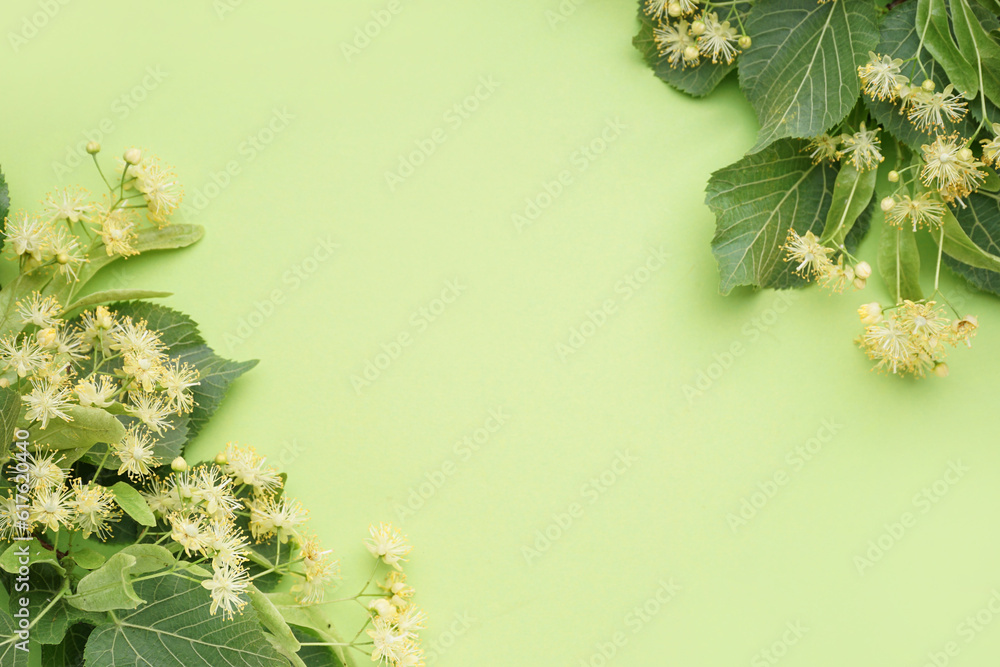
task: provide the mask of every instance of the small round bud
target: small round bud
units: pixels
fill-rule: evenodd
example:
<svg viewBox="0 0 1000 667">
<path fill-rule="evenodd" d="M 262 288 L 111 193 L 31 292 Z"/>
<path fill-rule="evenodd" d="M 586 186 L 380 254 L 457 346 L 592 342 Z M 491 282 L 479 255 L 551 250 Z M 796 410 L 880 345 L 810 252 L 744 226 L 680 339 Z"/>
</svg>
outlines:
<svg viewBox="0 0 1000 667">
<path fill-rule="evenodd" d="M 930 92 L 934 91 L 935 87 L 935 83 L 929 79 L 925 79 L 921 85 L 921 86 L 925 91 Z"/>
<path fill-rule="evenodd" d="M 689 30 L 691 35 L 696 36 L 702 35 L 706 31 L 706 27 L 705 23 L 701 20 L 695 20 L 691 25 Z"/>
<path fill-rule="evenodd" d="M 889 196 L 883 199 L 880 204 L 880 208 L 885 212 L 887 212 L 893 208 L 896 203 L 893 197 Z"/>
<path fill-rule="evenodd" d="M 866 279 L 861 278 L 857 276 L 853 281 L 853 285 L 856 290 L 861 290 L 865 289 L 867 283 Z"/>
<path fill-rule="evenodd" d="M 670 2 L 667 8 L 668 14 L 672 17 L 679 17 L 682 13 L 682 9 L 681 5 L 677 2 Z"/>
<path fill-rule="evenodd" d="M 752 41 L 750 37 L 746 35 L 741 35 L 738 40 L 738 45 L 741 50 L 745 50 L 751 47 Z"/>
<path fill-rule="evenodd" d="M 101 148 L 101 144 L 96 141 L 90 141 L 86 146 L 86 150 L 88 154 L 94 155 L 100 152 Z"/>
<path fill-rule="evenodd" d="M 888 174 L 887 178 L 889 182 L 893 182 L 894 183 L 899 181 L 900 177 L 899 172 L 895 170 L 891 170 Z"/>
<path fill-rule="evenodd" d="M 942 362 L 935 364 L 933 369 L 933 373 L 937 376 L 943 378 L 949 376 L 949 369 L 946 363 Z"/>
<path fill-rule="evenodd" d="M 972 150 L 966 147 L 959 150 L 958 154 L 959 158 L 965 161 L 973 159 L 973 154 Z"/>
<path fill-rule="evenodd" d="M 693 46 L 689 46 L 685 48 L 683 56 L 685 60 L 690 61 L 697 61 L 699 57 L 699 51 L 697 47 Z"/>
<path fill-rule="evenodd" d="M 170 465 L 171 469 L 175 472 L 183 472 L 188 469 L 188 465 L 186 461 L 182 456 L 178 456 L 172 461 Z"/>
<path fill-rule="evenodd" d="M 58 346 L 58 330 L 53 327 L 49 327 L 38 330 L 36 334 L 36 339 L 39 346 L 46 349 L 51 349 Z"/>
<path fill-rule="evenodd" d="M 58 263 L 62 265 L 68 264 L 70 260 L 69 254 L 62 252 L 57 254 L 55 258 Z"/>
<path fill-rule="evenodd" d="M 224 465 L 228 463 L 228 459 L 225 452 L 220 452 L 214 457 L 214 462 L 219 465 Z"/>
<path fill-rule="evenodd" d="M 130 165 L 137 165 L 141 160 L 142 156 L 141 151 L 137 148 L 130 148 L 124 153 L 123 158 L 126 163 Z"/>
<path fill-rule="evenodd" d="M 867 280 L 872 274 L 872 268 L 868 262 L 862 261 L 855 266 L 855 275 L 860 278 Z"/>
<path fill-rule="evenodd" d="M 872 302 L 861 306 L 857 311 L 862 322 L 867 325 L 876 324 L 882 319 L 882 310 L 880 304 L 877 302 Z"/>
</svg>

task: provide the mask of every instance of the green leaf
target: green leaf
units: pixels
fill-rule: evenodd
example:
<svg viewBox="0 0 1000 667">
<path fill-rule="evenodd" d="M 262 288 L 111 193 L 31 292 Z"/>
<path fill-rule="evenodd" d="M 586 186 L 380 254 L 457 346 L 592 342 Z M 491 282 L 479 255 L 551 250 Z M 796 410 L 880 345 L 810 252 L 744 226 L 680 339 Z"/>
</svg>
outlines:
<svg viewBox="0 0 1000 667">
<path fill-rule="evenodd" d="M 145 320 L 148 329 L 157 331 L 163 344 L 171 351 L 175 348 L 206 343 L 199 332 L 197 324 L 187 315 L 166 306 L 142 301 L 131 301 L 114 304 L 110 309 L 121 317 L 130 317 L 134 320 Z"/>
<path fill-rule="evenodd" d="M 300 650 L 301 646 L 294 636 L 287 623 L 271 600 L 255 586 L 251 585 L 247 590 L 247 594 L 250 604 L 257 613 L 259 619 L 263 626 L 273 635 L 279 646 L 283 651 L 294 654 Z"/>
<path fill-rule="evenodd" d="M 98 551 L 85 547 L 81 547 L 72 549 L 72 557 L 74 562 L 80 567 L 86 570 L 93 570 L 98 568 L 106 562 L 106 557 Z"/>
<path fill-rule="evenodd" d="M 166 548 L 157 545 L 137 544 L 125 548 L 111 556 L 102 566 L 83 577 L 77 586 L 76 595 L 68 598 L 68 602 L 77 608 L 86 611 L 107 611 L 119 609 L 132 609 L 145 602 L 137 593 L 131 578 L 146 573 L 166 569 L 178 563 Z M 195 566 L 185 565 L 186 569 L 204 572 Z"/>
<path fill-rule="evenodd" d="M 723 63 L 715 64 L 705 61 L 695 67 L 671 67 L 667 56 L 660 54 L 654 39 L 655 22 L 643 9 L 646 0 L 640 0 L 639 7 L 640 32 L 633 38 L 633 45 L 639 50 L 647 64 L 653 69 L 656 76 L 673 87 L 694 97 L 702 97 L 712 92 L 723 79 L 736 67 L 735 63 L 727 65 Z M 749 3 L 740 3 L 739 10 L 745 12 Z"/>
<path fill-rule="evenodd" d="M 966 198 L 967 208 L 956 208 L 954 216 L 961 228 L 976 246 L 992 256 L 1000 256 L 1000 196 L 979 191 Z M 951 269 L 962 276 L 979 289 L 995 294 L 1000 295 L 1000 273 L 986 268 L 980 268 L 958 260 L 946 254 L 944 261 Z"/>
<path fill-rule="evenodd" d="M 182 454 L 183 445 L 188 441 L 188 431 L 189 415 L 180 415 L 172 414 L 166 419 L 170 428 L 165 428 L 163 432 L 158 434 L 154 432 L 150 432 L 153 454 L 159 458 L 161 462 L 168 463 L 178 456 Z M 104 443 L 98 443 L 88 450 L 80 458 L 87 462 L 98 466 L 111 446 Z M 120 422 L 127 428 L 133 424 L 142 424 L 140 419 L 127 415 L 117 415 Z M 113 408 L 108 408 L 109 412 Z"/>
<path fill-rule="evenodd" d="M 858 219 L 870 203 L 875 187 L 877 171 L 873 169 L 860 172 L 852 165 L 844 162 L 835 181 L 831 204 L 827 216 L 822 238 L 835 246 L 842 244 Z"/>
<path fill-rule="evenodd" d="M 937 62 L 941 64 L 948 76 L 949 81 L 969 99 L 975 97 L 979 90 L 979 77 L 975 67 L 966 57 L 954 40 L 949 23 L 949 17 L 945 0 L 918 0 L 915 26 L 919 34 L 923 37 L 924 48 L 928 50 Z"/>
<path fill-rule="evenodd" d="M 156 526 L 156 519 L 144 497 L 133 487 L 125 481 L 120 481 L 110 487 L 116 502 L 122 510 L 143 526 Z"/>
<path fill-rule="evenodd" d="M 231 383 L 241 375 L 257 365 L 258 360 L 242 361 L 238 362 L 225 359 L 217 355 L 206 344 L 171 351 L 181 362 L 190 364 L 199 370 L 199 385 L 191 388 L 195 406 L 189 416 L 188 438 L 195 436 L 220 405 Z"/>
<path fill-rule="evenodd" d="M 84 667 L 83 655 L 87 639 L 94 629 L 92 625 L 85 623 L 77 623 L 69 627 L 61 643 L 53 645 L 41 645 L 41 667 Z"/>
<path fill-rule="evenodd" d="M 65 571 L 51 548 L 45 548 L 36 538 L 29 541 L 20 541 L 7 548 L 0 556 L 0 569 L 6 572 L 16 574 L 22 564 L 29 564 L 33 566 L 44 564 L 52 566 L 60 575 L 64 575 Z"/>
<path fill-rule="evenodd" d="M 126 433 L 120 421 L 106 411 L 99 408 L 71 405 L 64 410 L 71 416 L 72 421 L 57 420 L 51 423 L 47 429 L 37 431 L 36 438 L 55 449 L 71 449 L 91 446 L 99 442 L 106 443 L 119 443 Z"/>
<path fill-rule="evenodd" d="M 878 269 L 894 302 L 898 302 L 903 299 L 918 300 L 922 297 L 919 281 L 920 261 L 915 232 L 908 230 L 899 230 L 884 223 L 879 241 L 878 256 Z"/>
<path fill-rule="evenodd" d="M 803 151 L 805 141 L 785 139 L 714 173 L 708 184 L 706 202 L 717 216 L 717 230 L 712 242 L 712 248 L 718 262 L 721 276 L 720 290 L 725 295 L 738 285 L 783 288 L 805 285 L 805 281 L 794 274 L 792 265 L 784 261 L 783 245 L 791 228 L 803 235 L 808 230 L 818 234 L 827 219 L 836 172 L 831 166 L 813 163 Z"/>
<path fill-rule="evenodd" d="M 150 229 L 139 232 L 132 245 L 139 253 L 157 250 L 175 249 L 189 246 L 201 239 L 204 234 L 204 229 L 201 225 L 185 224 L 172 224 L 160 229 Z M 100 269 L 118 259 L 120 255 L 108 255 L 104 253 L 95 253 L 79 272 L 80 284 L 84 284 L 92 278 Z"/>
<path fill-rule="evenodd" d="M 250 606 L 231 620 L 209 613 L 210 595 L 199 583 L 175 576 L 165 576 L 136 583 L 136 592 L 150 602 L 133 611 L 119 614 L 116 622 L 99 626 L 89 638 L 85 652 L 86 665 L 133 665 L 144 664 L 167 667 L 288 667 L 289 663 L 269 643 L 254 609 Z"/>
<path fill-rule="evenodd" d="M 104 615 L 79 610 L 69 605 L 61 595 L 69 587 L 65 577 L 52 568 L 31 566 L 28 577 L 29 588 L 24 591 L 12 590 L 8 606 L 11 613 L 15 615 L 22 607 L 22 601 L 26 601 L 27 617 L 36 622 L 31 632 L 31 640 L 41 644 L 52 645 L 62 642 L 68 627 L 74 623 L 81 621 L 93 623 L 104 622 L 108 619 Z M 42 615 L 42 610 L 47 608 L 46 614 Z"/>
<path fill-rule="evenodd" d="M 17 422 L 22 410 L 22 401 L 19 392 L 10 387 L 2 387 L 0 391 L 0 439 L 0 466 L 10 458 L 10 449 L 17 426 Z"/>
<path fill-rule="evenodd" d="M 966 0 L 950 0 L 955 37 L 962 52 L 975 70 L 982 93 L 995 103 L 1000 103 L 1000 46 L 991 38 Z"/>
<path fill-rule="evenodd" d="M 79 299 L 65 308 L 66 313 L 99 305 L 131 300 L 158 298 L 173 296 L 170 292 L 155 291 L 136 289 L 113 289 L 93 293 Z"/>
<path fill-rule="evenodd" d="M 971 239 L 959 223 L 954 215 L 949 211 L 944 217 L 942 222 L 943 238 L 943 251 L 949 256 L 961 262 L 976 268 L 994 271 L 1000 271 L 1000 258 L 984 250 Z M 934 235 L 937 239 L 937 231 Z"/>
<path fill-rule="evenodd" d="M 17 626 L 12 616 L 4 610 L 0 609 L 0 667 L 28 667 L 29 651 L 17 648 L 18 644 L 22 642 L 21 638 L 16 634 Z"/>
<path fill-rule="evenodd" d="M 880 55 L 885 55 L 904 60 L 903 74 L 918 78 L 917 85 L 922 81 L 922 72 L 926 70 L 929 78 L 940 81 L 945 76 L 940 67 L 925 49 L 920 49 L 920 63 L 923 69 L 915 61 L 909 62 L 918 51 L 920 40 L 916 25 L 917 4 L 911 0 L 894 8 L 885 17 L 880 25 L 881 40 L 875 52 Z M 915 151 L 919 151 L 921 146 L 931 142 L 931 137 L 917 129 L 900 110 L 898 102 L 875 100 L 866 95 L 864 99 L 867 107 L 883 128 Z M 960 122 L 949 126 L 949 133 L 952 129 L 964 136 L 973 136 L 977 126 L 966 114 Z"/>
<path fill-rule="evenodd" d="M 782 137 L 813 137 L 821 134 L 842 120 L 856 104 L 860 90 L 857 68 L 865 62 L 879 40 L 876 22 L 876 6 L 871 0 L 838 0 L 834 2 L 818 3 L 814 0 L 759 0 L 750 12 L 746 22 L 746 33 L 754 41 L 739 59 L 740 84 L 757 115 L 761 128 L 752 151 L 756 153 Z"/>
<path fill-rule="evenodd" d="M 345 664 L 342 658 L 332 646 L 302 646 L 297 655 L 302 664 L 306 667 L 341 667 Z M 292 625 L 293 634 L 299 642 L 321 642 L 326 641 L 315 632 Z"/>
</svg>

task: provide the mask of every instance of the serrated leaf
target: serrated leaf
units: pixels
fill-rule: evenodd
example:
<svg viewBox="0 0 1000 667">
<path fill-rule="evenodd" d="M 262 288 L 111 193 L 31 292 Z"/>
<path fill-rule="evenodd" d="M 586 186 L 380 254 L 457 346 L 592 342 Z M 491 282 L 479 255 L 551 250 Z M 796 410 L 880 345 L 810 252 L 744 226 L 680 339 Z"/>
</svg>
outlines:
<svg viewBox="0 0 1000 667">
<path fill-rule="evenodd" d="M 915 232 L 906 229 L 900 230 L 884 223 L 879 241 L 878 256 L 878 268 L 893 301 L 897 303 L 903 299 L 918 300 L 923 297 L 919 282 L 920 261 Z"/>
<path fill-rule="evenodd" d="M 70 405 L 64 410 L 72 419 L 72 421 L 55 420 L 44 430 L 38 429 L 35 436 L 37 440 L 55 449 L 72 449 L 89 447 L 97 443 L 119 443 L 126 433 L 120 421 L 106 411 L 99 408 Z"/>
<path fill-rule="evenodd" d="M 168 297 L 173 294 L 168 292 L 134 289 L 113 289 L 93 293 L 79 299 L 65 308 L 64 312 L 69 313 L 77 310 L 89 308 L 94 306 L 123 301 L 156 298 Z"/>
<path fill-rule="evenodd" d="M 73 606 L 84 611 L 102 612 L 123 609 L 132 609 L 145 602 L 136 592 L 131 581 L 136 561 L 134 556 L 120 552 L 113 555 L 99 568 L 85 575 L 78 584 L 76 594 L 66 600 Z"/>
<path fill-rule="evenodd" d="M 886 55 L 906 61 L 903 67 L 903 74 L 916 79 L 925 69 L 929 78 L 936 80 L 944 77 L 944 73 L 926 50 L 920 48 L 920 65 L 911 60 L 918 51 L 920 40 L 916 25 L 917 5 L 911 1 L 896 7 L 885 16 L 880 25 L 880 42 L 875 52 L 880 55 Z M 930 135 L 917 129 L 900 110 L 899 101 L 876 100 L 864 95 L 865 104 L 875 118 L 885 130 L 914 150 L 919 151 L 921 146 L 932 141 Z M 967 114 L 959 123 L 949 124 L 948 131 L 957 131 L 963 136 L 972 136 L 977 128 Z"/>
<path fill-rule="evenodd" d="M 915 24 L 919 35 L 923 38 L 924 47 L 944 69 L 950 82 L 970 99 L 976 96 L 979 90 L 979 78 L 975 68 L 962 52 L 954 40 L 949 23 L 949 16 L 945 0 L 918 0 Z"/>
<path fill-rule="evenodd" d="M 995 103 L 1000 103 L 1000 46 L 994 41 L 983 27 L 973 9 L 965 0 L 950 0 L 954 34 L 960 49 L 975 70 L 981 92 Z"/>
<path fill-rule="evenodd" d="M 84 657 L 88 665 L 112 665 L 147 664 L 165 667 L 288 667 L 289 663 L 270 645 L 254 610 L 249 607 L 231 620 L 209 613 L 210 595 L 199 583 L 172 575 L 136 582 L 136 592 L 150 602 L 132 611 L 118 614 L 115 622 L 99 626 L 88 639 Z"/>
<path fill-rule="evenodd" d="M 26 607 L 29 619 L 37 620 L 31 631 L 31 640 L 44 645 L 57 644 L 62 642 L 68 627 L 74 623 L 81 621 L 96 623 L 107 621 L 101 614 L 81 611 L 71 606 L 60 596 L 64 588 L 69 586 L 65 578 L 52 568 L 32 566 L 28 576 L 29 587 L 24 591 L 13 591 L 8 605 L 12 614 L 20 610 L 22 599 L 27 601 Z M 47 612 L 42 616 L 41 611 L 48 607 Z"/>
<path fill-rule="evenodd" d="M 752 46 L 741 55 L 739 62 L 740 84 L 757 115 L 761 128 L 751 153 L 759 151 L 781 137 L 817 137 L 842 120 L 856 104 L 860 90 L 857 68 L 864 63 L 879 41 L 875 4 L 868 0 L 840 0 L 820 4 L 813 0 L 758 0 L 746 19 L 746 34 L 753 39 Z"/>
<path fill-rule="evenodd" d="M 996 272 L 1000 271 L 1000 257 L 988 252 L 973 242 L 953 214 L 949 210 L 942 219 L 943 243 L 943 250 L 945 254 L 959 261 L 975 268 L 988 270 Z"/>
<path fill-rule="evenodd" d="M 803 149 L 806 143 L 800 140 L 784 139 L 713 174 L 708 184 L 706 202 L 717 216 L 717 230 L 712 242 L 712 248 L 718 262 L 721 276 L 720 289 L 724 295 L 737 285 L 782 288 L 804 285 L 805 281 L 793 273 L 793 266 L 784 261 L 783 245 L 791 228 L 802 234 L 809 230 L 819 234 L 828 215 L 836 171 L 828 165 L 813 163 Z"/>
<path fill-rule="evenodd" d="M 190 364 L 199 370 L 199 385 L 190 388 L 196 405 L 189 416 L 188 437 L 194 437 L 217 409 L 233 381 L 241 375 L 257 365 L 258 360 L 242 361 L 231 361 L 218 356 L 206 345 L 182 348 L 175 356 L 182 362 Z M 175 351 L 171 350 L 172 356 Z"/>
<path fill-rule="evenodd" d="M 156 519 L 144 497 L 132 486 L 128 482 L 120 481 L 110 487 L 116 502 L 122 510 L 140 524 L 151 527 L 156 525 Z"/>
<path fill-rule="evenodd" d="M 967 207 L 955 209 L 955 219 L 974 244 L 991 255 L 1000 256 L 1000 196 L 981 192 L 971 194 L 966 200 Z M 946 255 L 944 261 L 952 270 L 964 277 L 977 288 L 1000 296 L 1000 273 L 982 268 L 977 268 Z"/>
<path fill-rule="evenodd" d="M 832 198 L 821 239 L 833 246 L 841 245 L 859 217 L 868 206 L 874 192 L 877 175 L 877 171 L 873 169 L 860 172 L 851 164 L 845 162 L 841 167 L 835 180 Z"/>
<path fill-rule="evenodd" d="M 68 628 L 64 638 L 59 644 L 51 645 L 41 645 L 41 667 L 84 667 L 83 655 L 86 642 L 93 629 L 92 625 L 84 623 L 76 623 Z"/>
<path fill-rule="evenodd" d="M 197 325 L 190 316 L 168 307 L 143 301 L 130 301 L 113 304 L 110 309 L 121 317 L 130 317 L 134 320 L 142 320 L 146 321 L 148 329 L 157 331 L 161 341 L 169 350 L 173 348 L 206 343 L 198 330 Z"/>
<path fill-rule="evenodd" d="M 633 44 L 642 54 L 645 61 L 654 72 L 657 77 L 673 87 L 694 97 L 702 97 L 712 92 L 725 77 L 736 68 L 735 64 L 714 64 L 704 60 L 696 67 L 672 67 L 666 55 L 661 55 L 654 39 L 655 22 L 643 9 L 646 1 L 640 0 L 639 8 L 640 31 L 633 39 Z M 740 3 L 740 11 L 745 12 L 750 5 L 747 3 Z"/>
</svg>

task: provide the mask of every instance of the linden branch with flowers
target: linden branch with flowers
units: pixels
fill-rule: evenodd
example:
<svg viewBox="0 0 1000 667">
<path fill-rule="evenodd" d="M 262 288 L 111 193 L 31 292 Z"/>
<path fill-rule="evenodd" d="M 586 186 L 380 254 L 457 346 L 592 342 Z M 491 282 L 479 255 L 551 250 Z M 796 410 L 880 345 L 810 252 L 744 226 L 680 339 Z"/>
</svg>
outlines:
<svg viewBox="0 0 1000 667">
<path fill-rule="evenodd" d="M 947 375 L 946 355 L 950 346 L 970 345 L 978 327 L 978 318 L 955 310 L 941 286 L 942 265 L 980 289 L 1000 296 L 1000 178 L 992 168 L 1000 167 L 1000 9 L 999 0 L 773 0 L 741 1 L 639 0 L 641 30 L 633 41 L 659 78 L 696 98 L 708 94 L 733 71 L 738 72 L 739 84 L 761 125 L 757 140 L 743 159 L 712 174 L 705 201 L 718 218 L 712 249 L 719 266 L 723 294 L 740 285 L 781 289 L 802 287 L 814 280 L 834 292 L 864 288 L 874 269 L 857 255 L 859 244 L 874 225 L 880 227 L 876 265 L 890 296 L 889 303 L 870 302 L 857 309 L 864 329 L 856 341 L 878 369 L 898 375 Z M 932 285 L 921 276 L 919 244 L 930 244 L 935 254 Z"/>
<path fill-rule="evenodd" d="M 0 288 L 0 578 L 9 603 L 0 607 L 0 667 L 26 666 L 30 652 L 43 666 L 144 664 L 215 667 L 219 665 L 320 667 L 356 664 L 355 657 L 397 667 L 416 667 L 424 663 L 418 635 L 426 620 L 401 569 L 411 546 L 390 524 L 372 525 L 366 545 L 376 562 L 363 586 L 354 595 L 327 597 L 339 576 L 339 565 L 308 528 L 308 511 L 284 492 L 285 476 L 251 447 L 228 442 L 212 461 L 188 463 L 183 450 L 216 410 L 230 383 L 257 363 L 229 361 L 214 354 L 188 316 L 144 300 L 168 294 L 130 288 L 85 293 L 86 282 L 110 262 L 149 251 L 187 246 L 202 237 L 202 227 L 170 222 L 183 194 L 172 170 L 137 149 L 128 149 L 112 171 L 102 167 L 96 142 L 87 146 L 107 193 L 95 201 L 80 187 L 49 194 L 39 213 L 10 212 L 6 184 L 0 174 L 0 219 L 4 220 L 0 250 L 17 264 L 17 273 Z M 340 634 L 327 619 L 323 606 L 337 603 L 359 607 L 358 630 Z"/>
</svg>

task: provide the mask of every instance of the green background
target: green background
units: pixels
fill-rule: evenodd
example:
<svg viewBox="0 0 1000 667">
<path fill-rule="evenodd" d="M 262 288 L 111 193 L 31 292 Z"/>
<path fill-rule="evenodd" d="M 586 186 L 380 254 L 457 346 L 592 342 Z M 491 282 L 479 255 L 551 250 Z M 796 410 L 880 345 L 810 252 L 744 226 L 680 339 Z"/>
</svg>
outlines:
<svg viewBox="0 0 1000 667">
<path fill-rule="evenodd" d="M 366 576 L 370 561 L 361 544 L 369 521 L 396 521 L 416 544 L 408 570 L 432 622 L 424 634 L 432 665 L 921 665 L 954 641 L 948 665 L 992 665 L 1000 648 L 1000 622 L 987 606 L 999 587 L 996 376 L 1000 303 L 963 290 L 949 274 L 945 288 L 982 322 L 974 348 L 952 353 L 950 378 L 912 382 L 874 375 L 852 341 L 860 331 L 856 306 L 887 296 L 874 279 L 866 292 L 832 297 L 812 289 L 785 300 L 771 291 L 718 296 L 716 268 L 708 247 L 714 220 L 701 201 L 710 172 L 736 160 L 752 144 L 757 123 L 732 80 L 707 100 L 688 100 L 655 79 L 629 44 L 636 27 L 633 2 L 520 0 L 498 3 L 398 0 L 387 24 L 357 53 L 344 50 L 389 2 L 241 2 L 115 2 L 50 2 L 7 0 L 0 11 L 3 105 L 0 155 L 15 207 L 33 208 L 49 188 L 79 183 L 98 189 L 93 169 L 66 165 L 85 130 L 99 130 L 108 156 L 138 144 L 174 163 L 188 190 L 186 219 L 206 225 L 206 238 L 192 249 L 123 261 L 102 285 L 173 290 L 167 303 L 192 315 L 222 355 L 262 362 L 236 384 L 214 421 L 198 438 L 193 457 L 213 455 L 228 439 L 252 444 L 289 470 L 289 489 L 312 508 L 314 527 L 342 560 L 347 592 Z M 385 174 L 436 136 L 435 151 L 392 188 Z M 561 190 L 528 225 L 513 219 L 561 178 Z M 499 408 L 505 422 L 475 450 L 465 445 Z M 371 386 L 355 387 L 369 361 L 384 366 Z M 462 289 L 452 304 L 435 303 L 451 280 Z M 410 342 L 392 359 L 377 356 L 401 336 Z M 733 523 L 744 501 L 761 506 L 742 524 Z M 884 547 L 870 565 L 859 561 L 880 538 Z M 643 268 L 660 248 L 668 258 L 652 272 Z M 339 618 L 353 631 L 358 615 L 348 609 Z"/>
</svg>

